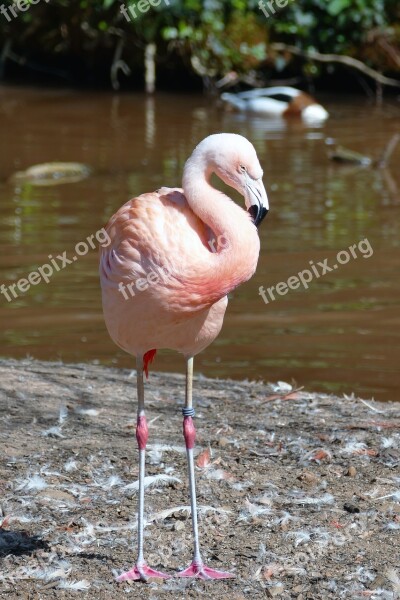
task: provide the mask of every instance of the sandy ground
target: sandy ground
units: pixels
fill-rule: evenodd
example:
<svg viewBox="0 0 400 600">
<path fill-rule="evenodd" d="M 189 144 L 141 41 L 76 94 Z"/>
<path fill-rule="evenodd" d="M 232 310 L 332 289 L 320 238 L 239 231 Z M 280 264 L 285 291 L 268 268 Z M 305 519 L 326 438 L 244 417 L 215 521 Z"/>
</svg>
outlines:
<svg viewBox="0 0 400 600">
<path fill-rule="evenodd" d="M 148 599 L 206 598 L 238 600 L 244 598 L 318 599 L 343 598 L 400 599 L 400 404 L 385 404 L 348 397 L 342 398 L 291 390 L 289 386 L 198 378 L 195 383 L 198 500 L 200 505 L 200 528 L 204 558 L 213 567 L 234 571 L 236 579 L 211 582 L 176 579 L 117 584 L 114 576 L 133 565 L 136 544 L 137 460 L 135 434 L 135 373 L 89 365 L 68 365 L 30 361 L 0 361 L 0 439 L 2 459 L 0 469 L 0 598 L 71 598 L 116 599 L 128 597 Z M 152 373 L 146 386 L 147 416 L 150 423 L 146 500 L 146 554 L 150 565 L 172 574 L 188 565 L 191 557 L 191 532 L 185 454 L 181 430 L 184 381 L 182 376 Z"/>
</svg>

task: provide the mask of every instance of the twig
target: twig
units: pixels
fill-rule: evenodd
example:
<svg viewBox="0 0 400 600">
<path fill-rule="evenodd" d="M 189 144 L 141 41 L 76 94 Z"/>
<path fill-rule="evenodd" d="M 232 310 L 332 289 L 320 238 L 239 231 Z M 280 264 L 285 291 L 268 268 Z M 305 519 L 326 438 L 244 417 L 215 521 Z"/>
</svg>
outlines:
<svg viewBox="0 0 400 600">
<path fill-rule="evenodd" d="M 112 86 L 114 90 L 119 90 L 120 86 L 118 79 L 118 73 L 120 69 L 127 77 L 132 73 L 129 67 L 126 62 L 121 59 L 122 54 L 125 42 L 125 38 L 121 35 L 120 39 L 119 39 L 115 49 L 113 60 L 111 67 L 110 74 Z"/>
<path fill-rule="evenodd" d="M 385 183 L 390 195 L 393 204 L 400 204 L 400 198 L 398 190 L 396 181 L 392 176 L 389 169 L 384 167 L 381 172 Z"/>
<path fill-rule="evenodd" d="M 395 87 L 400 87 L 400 81 L 395 79 L 386 77 L 374 69 L 366 65 L 361 61 L 348 56 L 333 54 L 323 54 L 319 52 L 310 50 L 306 51 L 294 46 L 281 43 L 273 43 L 270 47 L 274 50 L 281 52 L 285 51 L 290 53 L 296 55 L 321 62 L 342 64 L 358 70 L 370 77 L 380 84 Z"/>
<path fill-rule="evenodd" d="M 370 409 L 380 414 L 385 414 L 385 411 L 382 411 L 377 409 L 364 400 L 360 398 L 357 399 L 362 402 L 364 404 Z"/>
<path fill-rule="evenodd" d="M 391 46 L 385 38 L 382 38 L 378 40 L 378 45 L 382 46 L 381 47 L 392 60 L 396 63 L 397 67 L 400 67 L 400 53 L 392 46 Z"/>
<path fill-rule="evenodd" d="M 4 44 L 3 48 L 0 55 L 0 81 L 3 80 L 4 76 L 5 63 L 11 50 L 12 44 L 12 40 L 8 37 Z"/>
<path fill-rule="evenodd" d="M 376 165 L 381 168 L 385 167 L 387 164 L 397 145 L 400 140 L 400 134 L 396 132 L 392 137 L 382 154 L 381 158 L 376 161 Z"/>
<path fill-rule="evenodd" d="M 270 402 L 276 400 L 291 400 L 291 399 L 295 400 L 302 399 L 302 395 L 297 393 L 304 389 L 304 385 L 298 388 L 282 394 L 274 394 L 265 398 L 262 402 Z"/>
</svg>

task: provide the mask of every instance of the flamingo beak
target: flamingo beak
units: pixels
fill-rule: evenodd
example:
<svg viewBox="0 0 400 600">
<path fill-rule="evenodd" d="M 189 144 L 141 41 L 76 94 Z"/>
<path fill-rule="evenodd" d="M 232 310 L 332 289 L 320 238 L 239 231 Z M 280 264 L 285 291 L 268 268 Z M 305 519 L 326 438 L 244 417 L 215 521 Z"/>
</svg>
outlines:
<svg viewBox="0 0 400 600">
<path fill-rule="evenodd" d="M 248 176 L 246 179 L 245 195 L 246 207 L 256 227 L 260 225 L 262 221 L 268 213 L 269 209 L 269 205 L 268 198 L 262 179 L 255 180 Z"/>
</svg>

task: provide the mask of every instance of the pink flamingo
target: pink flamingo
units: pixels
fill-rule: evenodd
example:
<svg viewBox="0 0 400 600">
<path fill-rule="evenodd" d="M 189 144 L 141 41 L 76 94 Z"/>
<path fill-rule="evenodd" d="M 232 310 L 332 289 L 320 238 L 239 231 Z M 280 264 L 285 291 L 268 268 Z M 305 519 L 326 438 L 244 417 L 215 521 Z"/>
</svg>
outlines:
<svg viewBox="0 0 400 600">
<path fill-rule="evenodd" d="M 194 548 L 193 561 L 187 569 L 176 574 L 181 577 L 198 577 L 204 579 L 221 579 L 235 576 L 229 573 L 210 568 L 204 564 L 200 553 L 195 485 L 193 448 L 195 440 L 194 411 L 192 404 L 193 357 L 207 347 L 219 334 L 227 304 L 227 294 L 252 276 L 256 268 L 260 246 L 257 227 L 268 212 L 268 199 L 262 180 L 263 172 L 253 146 L 246 138 L 235 134 L 215 134 L 206 138 L 196 147 L 184 168 L 182 189 L 162 188 L 156 192 L 144 194 L 127 202 L 111 219 L 106 228 L 111 240 L 109 247 L 101 249 L 100 270 L 104 315 L 109 334 L 117 345 L 136 357 L 138 406 L 136 435 L 139 451 L 138 552 L 136 565 L 117 580 L 146 580 L 150 576 L 168 579 L 168 575 L 150 568 L 144 560 L 143 543 L 145 452 L 148 436 L 144 405 L 143 370 L 148 376 L 148 367 L 158 349 L 169 348 L 182 353 L 186 361 L 186 392 L 183 413 L 183 431 L 187 452 Z M 244 196 L 247 212 L 234 203 L 229 197 L 212 187 L 210 179 L 213 173 Z"/>
</svg>

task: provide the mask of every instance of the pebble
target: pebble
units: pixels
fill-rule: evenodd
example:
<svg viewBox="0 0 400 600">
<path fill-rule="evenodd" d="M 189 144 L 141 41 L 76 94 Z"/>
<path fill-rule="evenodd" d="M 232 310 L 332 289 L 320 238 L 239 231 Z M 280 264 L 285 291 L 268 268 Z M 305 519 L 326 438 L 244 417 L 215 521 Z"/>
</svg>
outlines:
<svg viewBox="0 0 400 600">
<path fill-rule="evenodd" d="M 343 505 L 343 509 L 349 513 L 352 514 L 356 513 L 360 513 L 360 509 L 356 506 L 353 504 L 350 503 L 346 503 Z"/>
<path fill-rule="evenodd" d="M 173 531 L 180 531 L 184 529 L 185 529 L 185 524 L 181 521 L 177 521 L 174 525 L 173 529 L 175 530 Z"/>
<path fill-rule="evenodd" d="M 268 588 L 269 593 L 271 597 L 276 597 L 280 595 L 281 595 L 284 590 L 284 586 L 280 584 L 273 586 Z"/>
<path fill-rule="evenodd" d="M 298 479 L 309 485 L 313 485 L 317 482 L 317 477 L 314 473 L 307 471 L 302 472 L 297 478 Z"/>
<path fill-rule="evenodd" d="M 379 589 L 377 588 L 384 589 L 386 586 L 387 588 L 387 578 L 382 576 L 378 574 L 376 578 L 373 581 L 373 585 L 374 589 Z"/>
<path fill-rule="evenodd" d="M 354 477 L 356 476 L 357 472 L 356 468 L 353 466 L 349 466 L 349 467 L 346 473 L 347 476 Z"/>
<path fill-rule="evenodd" d="M 218 441 L 218 445 L 221 447 L 225 447 L 229 445 L 230 443 L 229 439 L 225 437 L 221 437 Z"/>
<path fill-rule="evenodd" d="M 177 511 L 172 514 L 172 517 L 178 521 L 182 521 L 187 519 L 186 515 L 181 512 Z"/>
<path fill-rule="evenodd" d="M 162 584 L 163 583 L 163 579 L 158 577 L 149 577 L 146 582 L 148 584 L 154 583 L 158 584 Z"/>
</svg>

